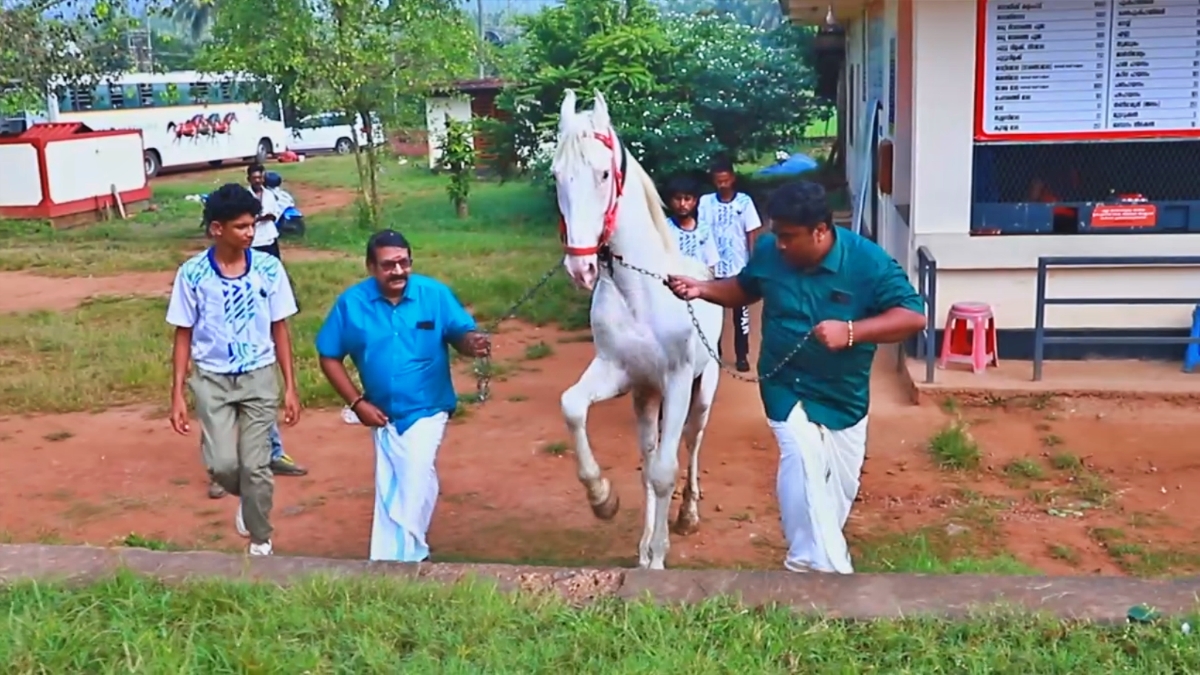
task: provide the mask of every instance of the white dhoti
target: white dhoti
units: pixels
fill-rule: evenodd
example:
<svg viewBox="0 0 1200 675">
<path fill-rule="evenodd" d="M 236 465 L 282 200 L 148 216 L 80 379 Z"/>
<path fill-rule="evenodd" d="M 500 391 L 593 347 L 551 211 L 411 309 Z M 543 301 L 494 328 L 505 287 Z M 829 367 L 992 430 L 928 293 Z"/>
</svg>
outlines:
<svg viewBox="0 0 1200 675">
<path fill-rule="evenodd" d="M 786 422 L 769 421 L 781 452 L 777 481 L 777 489 L 783 529 L 789 546 L 785 567 L 793 571 L 817 571 L 850 574 L 853 570 L 843 529 L 860 486 L 860 478 L 866 447 L 867 418 L 844 430 L 832 431 L 809 420 L 801 404 L 796 404 Z"/>
<path fill-rule="evenodd" d="M 370 560 L 377 561 L 418 562 L 428 557 L 429 553 L 426 537 L 438 497 L 439 487 L 435 466 L 436 455 L 443 437 L 448 418 L 445 412 L 418 420 L 401 435 L 390 425 L 373 430 L 376 450 L 375 505 L 370 547 Z"/>
</svg>

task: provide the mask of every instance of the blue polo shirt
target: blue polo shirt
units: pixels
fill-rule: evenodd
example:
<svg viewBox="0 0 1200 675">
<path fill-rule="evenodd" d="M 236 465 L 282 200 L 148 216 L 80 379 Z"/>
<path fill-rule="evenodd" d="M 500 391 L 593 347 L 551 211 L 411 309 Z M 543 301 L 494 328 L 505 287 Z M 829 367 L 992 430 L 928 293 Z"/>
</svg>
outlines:
<svg viewBox="0 0 1200 675">
<path fill-rule="evenodd" d="M 736 279 L 747 293 L 762 299 L 762 340 L 758 368 L 760 373 L 770 372 L 819 323 L 826 320 L 859 321 L 898 307 L 923 313 L 925 304 L 898 263 L 878 245 L 844 228 L 835 228 L 836 240 L 823 261 L 811 270 L 796 269 L 781 256 L 774 234 L 759 236 L 751 259 Z M 877 345 L 858 341 L 849 349 L 831 351 L 811 337 L 793 358 L 773 377 L 760 381 L 760 392 L 768 419 L 784 423 L 797 403 L 801 403 L 810 421 L 835 431 L 849 428 L 863 419 L 869 410 L 870 371 Z"/>
<path fill-rule="evenodd" d="M 402 300 L 394 304 L 381 294 L 374 278 L 365 279 L 342 293 L 331 309 L 316 338 L 316 350 L 321 357 L 343 360 L 348 355 L 358 370 L 366 399 L 385 413 L 398 433 L 403 433 L 418 420 L 442 412 L 454 412 L 457 402 L 451 376 L 448 346 L 476 328 L 476 323 L 445 284 L 428 277 L 414 274 L 409 277 Z"/>
</svg>

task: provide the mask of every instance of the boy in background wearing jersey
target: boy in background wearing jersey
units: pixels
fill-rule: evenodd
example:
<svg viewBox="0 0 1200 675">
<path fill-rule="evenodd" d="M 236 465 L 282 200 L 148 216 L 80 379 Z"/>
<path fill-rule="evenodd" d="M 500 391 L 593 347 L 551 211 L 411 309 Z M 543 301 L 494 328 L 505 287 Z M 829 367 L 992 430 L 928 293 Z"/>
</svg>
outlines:
<svg viewBox="0 0 1200 675">
<path fill-rule="evenodd" d="M 228 183 L 211 194 L 205 205 L 205 219 L 213 242 L 210 248 L 186 261 L 177 272 L 167 312 L 167 322 L 175 327 L 170 422 L 175 432 L 186 435 L 190 430 L 184 384 L 191 388 L 201 429 L 204 460 L 216 481 L 229 493 L 241 497 L 234 524 L 239 534 L 250 538 L 249 555 L 270 555 L 272 550 L 270 514 L 273 504 L 274 483 L 270 465 L 271 451 L 268 434 L 278 415 L 279 386 L 274 365 L 279 364 L 284 386 L 284 422 L 290 426 L 298 421 L 300 409 L 293 367 L 292 347 L 286 320 L 298 311 L 288 278 L 278 257 L 250 249 L 262 203 L 245 187 Z M 188 379 L 189 362 L 196 366 Z"/>
<path fill-rule="evenodd" d="M 716 192 L 701 196 L 698 205 L 698 219 L 701 226 L 706 227 L 713 233 L 719 256 L 714 272 L 717 279 L 735 278 L 747 264 L 757 231 L 763 226 L 752 199 L 747 194 L 736 191 L 736 178 L 732 163 L 726 158 L 719 158 L 710 165 L 710 176 Z M 748 306 L 732 307 L 736 367 L 739 372 L 748 372 L 750 368 L 748 359 L 750 326 Z"/>
<path fill-rule="evenodd" d="M 720 260 L 714 237 L 707 227 L 700 224 L 696 217 L 696 212 L 699 195 L 699 185 L 688 177 L 677 177 L 668 182 L 665 191 L 665 201 L 671 214 L 668 220 L 673 226 L 671 231 L 679 249 L 684 256 L 699 261 L 712 271 Z"/>
</svg>

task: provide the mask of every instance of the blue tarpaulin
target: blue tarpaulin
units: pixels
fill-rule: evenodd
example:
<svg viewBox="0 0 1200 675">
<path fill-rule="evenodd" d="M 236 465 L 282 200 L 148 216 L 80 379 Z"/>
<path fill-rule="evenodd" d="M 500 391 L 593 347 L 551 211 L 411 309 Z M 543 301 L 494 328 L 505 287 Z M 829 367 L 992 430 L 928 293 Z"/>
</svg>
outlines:
<svg viewBox="0 0 1200 675">
<path fill-rule="evenodd" d="M 803 153 L 795 153 L 784 161 L 760 170 L 755 174 L 763 176 L 776 176 L 799 175 L 818 168 L 818 161 Z"/>
</svg>

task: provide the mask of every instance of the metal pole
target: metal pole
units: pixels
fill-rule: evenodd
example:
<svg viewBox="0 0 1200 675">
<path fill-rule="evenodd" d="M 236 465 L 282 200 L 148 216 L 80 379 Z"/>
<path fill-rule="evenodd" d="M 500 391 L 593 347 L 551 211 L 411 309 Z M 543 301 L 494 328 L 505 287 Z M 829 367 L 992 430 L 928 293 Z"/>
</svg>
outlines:
<svg viewBox="0 0 1200 675">
<path fill-rule="evenodd" d="M 483 51 L 485 48 L 485 37 L 483 11 L 483 4 L 482 0 L 476 0 L 477 12 L 477 37 L 479 42 L 478 67 L 478 77 L 483 80 L 485 76 L 485 68 Z"/>
<path fill-rule="evenodd" d="M 1036 289 L 1035 312 L 1034 356 L 1033 371 L 1033 381 L 1040 381 L 1042 377 L 1042 370 L 1044 353 L 1045 307 L 1047 276 L 1047 264 L 1045 258 L 1039 258 L 1038 263 Z"/>
<path fill-rule="evenodd" d="M 935 347 L 937 307 L 937 262 L 931 258 L 927 263 L 928 275 L 927 289 L 929 301 L 927 309 L 927 320 L 925 340 L 926 384 L 932 384 L 935 379 L 935 360 L 937 356 Z"/>
</svg>

